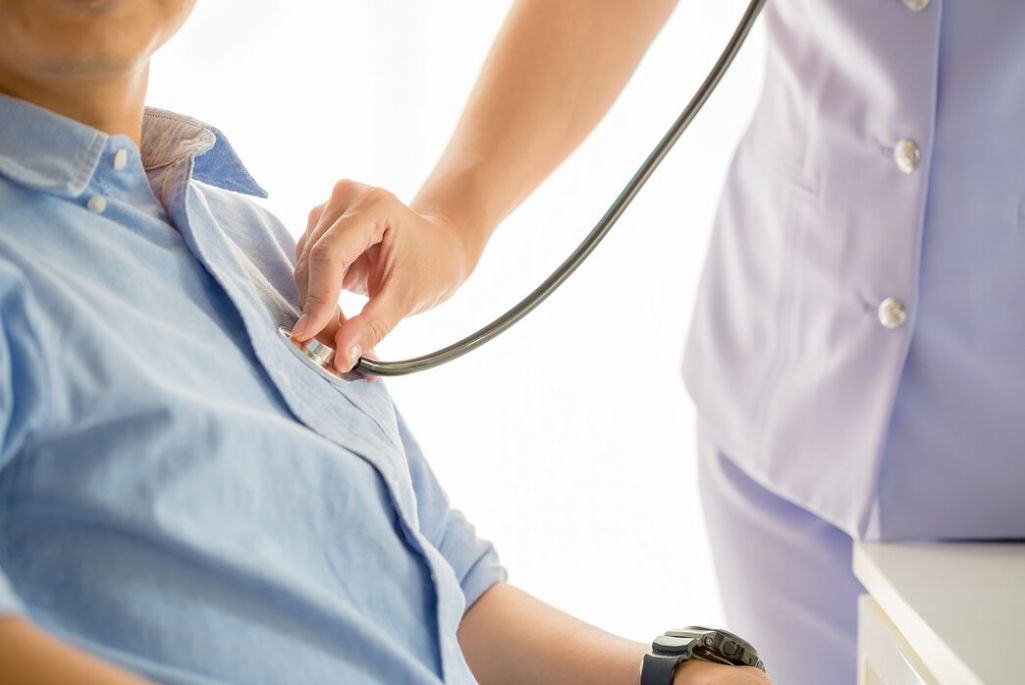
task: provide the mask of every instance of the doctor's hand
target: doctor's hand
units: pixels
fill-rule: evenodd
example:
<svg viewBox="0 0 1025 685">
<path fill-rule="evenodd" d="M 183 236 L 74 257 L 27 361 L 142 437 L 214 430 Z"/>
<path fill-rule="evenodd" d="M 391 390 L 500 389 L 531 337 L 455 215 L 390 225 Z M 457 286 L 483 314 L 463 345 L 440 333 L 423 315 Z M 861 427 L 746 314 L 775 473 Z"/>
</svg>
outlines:
<svg viewBox="0 0 1025 685">
<path fill-rule="evenodd" d="M 431 309 L 451 296 L 472 272 L 480 256 L 446 217 L 418 213 L 385 190 L 345 180 L 336 183 L 328 201 L 310 211 L 307 228 L 296 247 L 297 264 L 294 275 L 303 312 L 293 329 L 292 338 L 304 342 L 314 338 L 335 348 L 335 365 L 341 373 L 350 370 L 360 358 L 375 347 L 404 317 Z M 347 319 L 337 303 L 342 288 L 370 297 L 361 313 Z"/>
</svg>

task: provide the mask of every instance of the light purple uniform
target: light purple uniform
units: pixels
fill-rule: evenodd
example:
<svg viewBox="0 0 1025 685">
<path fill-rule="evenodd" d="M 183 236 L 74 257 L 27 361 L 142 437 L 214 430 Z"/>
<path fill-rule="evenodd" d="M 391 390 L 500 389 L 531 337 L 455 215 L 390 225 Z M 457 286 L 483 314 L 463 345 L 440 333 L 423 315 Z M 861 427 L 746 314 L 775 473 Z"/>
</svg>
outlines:
<svg viewBox="0 0 1025 685">
<path fill-rule="evenodd" d="M 837 556 L 832 563 L 834 578 L 802 556 L 838 546 L 835 535 L 880 539 L 1025 538 L 1025 175 L 1025 2 L 1014 0 L 769 0 L 764 16 L 769 35 L 765 89 L 752 124 L 739 146 L 721 203 L 687 348 L 685 376 L 702 421 L 703 488 L 718 560 L 786 555 L 791 572 L 771 581 L 752 568 L 722 571 L 726 595 L 747 582 L 751 597 L 770 592 L 781 598 L 797 587 L 834 582 L 836 608 L 794 593 L 791 613 L 776 605 L 730 611 L 734 628 L 765 636 L 809 628 L 798 615 L 819 617 L 821 630 L 840 630 L 851 637 L 847 675 L 853 676 L 853 593 L 848 566 Z M 757 535 L 739 523 L 736 476 L 777 500 L 749 519 L 760 523 Z M 793 505 L 822 524 L 831 542 L 793 534 Z M 781 683 L 812 682 L 812 674 L 794 668 Z M 771 649 L 788 650 L 785 639 Z M 764 654 L 771 673 L 774 655 Z"/>
</svg>

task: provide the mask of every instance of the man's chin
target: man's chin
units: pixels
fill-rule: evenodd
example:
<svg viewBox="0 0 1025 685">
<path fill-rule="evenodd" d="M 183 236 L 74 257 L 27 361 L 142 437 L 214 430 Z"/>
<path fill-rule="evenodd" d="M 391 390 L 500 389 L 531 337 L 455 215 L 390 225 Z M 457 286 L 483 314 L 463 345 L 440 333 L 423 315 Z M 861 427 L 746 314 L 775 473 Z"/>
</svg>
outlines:
<svg viewBox="0 0 1025 685">
<path fill-rule="evenodd" d="M 13 70 L 69 76 L 100 75 L 131 70 L 147 60 L 154 50 L 174 33 L 187 15 L 192 3 L 187 0 L 178 3 L 153 0 L 7 0 L 0 0 L 0 42 L 8 42 L 0 53 Z"/>
</svg>

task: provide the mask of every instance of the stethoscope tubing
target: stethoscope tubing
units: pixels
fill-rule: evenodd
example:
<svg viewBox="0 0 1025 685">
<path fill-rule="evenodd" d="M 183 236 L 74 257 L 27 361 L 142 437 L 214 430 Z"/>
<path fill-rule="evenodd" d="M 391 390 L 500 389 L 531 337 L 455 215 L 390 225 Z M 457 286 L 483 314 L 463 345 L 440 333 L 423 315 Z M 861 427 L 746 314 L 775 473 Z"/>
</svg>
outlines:
<svg viewBox="0 0 1025 685">
<path fill-rule="evenodd" d="M 548 298 L 587 258 L 608 233 L 701 109 L 732 63 L 754 24 L 766 0 L 751 0 L 733 35 L 707 77 L 683 111 L 592 230 L 575 250 L 545 281 L 526 297 L 501 316 L 472 334 L 440 350 L 408 360 L 389 362 L 361 358 L 353 370 L 364 374 L 378 376 L 401 376 L 431 369 L 454 360 L 482 346 L 514 325 Z"/>
</svg>

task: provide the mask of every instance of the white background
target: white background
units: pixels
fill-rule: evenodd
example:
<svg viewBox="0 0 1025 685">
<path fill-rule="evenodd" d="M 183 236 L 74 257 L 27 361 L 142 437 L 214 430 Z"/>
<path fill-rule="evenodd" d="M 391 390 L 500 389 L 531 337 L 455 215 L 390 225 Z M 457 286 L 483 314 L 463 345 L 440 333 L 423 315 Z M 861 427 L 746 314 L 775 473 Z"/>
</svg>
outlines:
<svg viewBox="0 0 1025 685">
<path fill-rule="evenodd" d="M 618 634 L 644 641 L 676 624 L 724 624 L 695 486 L 694 410 L 679 376 L 683 345 L 717 198 L 730 159 L 760 90 L 764 36 L 758 27 L 710 103 L 608 238 L 563 289 L 520 325 L 476 353 L 439 370 L 388 382 L 451 498 L 497 546 L 513 582 L 553 604 Z M 153 61 L 149 103 L 198 117 L 224 130 L 258 181 L 272 193 L 268 203 L 296 236 L 304 229 L 307 210 L 326 199 L 334 180 L 346 177 L 387 188 L 407 200 L 413 196 L 445 144 L 487 49 L 509 8 L 507 0 L 277 2 L 270 0 L 206 0 L 180 34 Z M 462 337 L 502 312 L 541 282 L 579 242 L 681 110 L 725 43 L 746 6 L 746 0 L 683 0 L 607 118 L 571 159 L 500 228 L 471 281 L 442 308 L 404 322 L 377 350 L 384 360 L 420 355 Z"/>
</svg>

